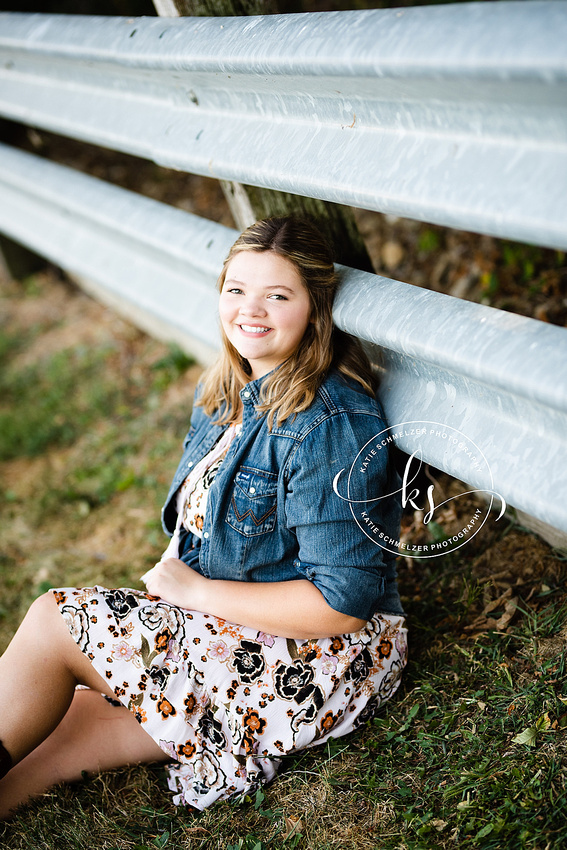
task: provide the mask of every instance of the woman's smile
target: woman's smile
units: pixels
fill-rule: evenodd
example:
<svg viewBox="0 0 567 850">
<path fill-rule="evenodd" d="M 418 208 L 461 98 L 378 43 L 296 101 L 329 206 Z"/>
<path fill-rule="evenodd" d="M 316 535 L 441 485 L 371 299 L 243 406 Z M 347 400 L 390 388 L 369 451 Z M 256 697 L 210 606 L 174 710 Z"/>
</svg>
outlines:
<svg viewBox="0 0 567 850">
<path fill-rule="evenodd" d="M 241 323 L 240 328 L 245 333 L 252 333 L 256 335 L 265 334 L 271 331 L 271 328 L 267 327 L 246 325 Z"/>
</svg>

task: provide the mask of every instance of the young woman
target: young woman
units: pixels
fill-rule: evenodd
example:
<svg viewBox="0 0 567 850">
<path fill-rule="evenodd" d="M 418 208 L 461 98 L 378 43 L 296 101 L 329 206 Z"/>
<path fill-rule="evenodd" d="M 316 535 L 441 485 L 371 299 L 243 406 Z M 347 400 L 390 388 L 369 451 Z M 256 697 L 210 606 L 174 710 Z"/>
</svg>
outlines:
<svg viewBox="0 0 567 850">
<path fill-rule="evenodd" d="M 232 248 L 219 278 L 222 351 L 219 362 L 202 377 L 182 457 L 163 510 L 163 525 L 172 539 L 160 562 L 143 577 L 148 592 L 129 589 L 67 588 L 51 591 L 35 601 L 0 662 L 0 812 L 6 815 L 14 806 L 55 783 L 80 778 L 82 774 L 140 762 L 166 761 L 173 800 L 203 809 L 216 800 L 247 791 L 274 777 L 281 756 L 350 732 L 396 691 L 406 656 L 406 631 L 396 584 L 394 559 L 358 528 L 348 503 L 333 491 L 334 478 L 385 425 L 375 394 L 374 374 L 358 341 L 333 327 L 332 306 L 336 283 L 331 255 L 319 231 L 309 222 L 283 217 L 258 222 L 242 234 Z M 367 470 L 357 500 L 396 492 L 397 479 L 384 451 Z M 373 503 L 373 520 L 392 538 L 397 536 L 401 508 L 394 495 Z"/>
</svg>

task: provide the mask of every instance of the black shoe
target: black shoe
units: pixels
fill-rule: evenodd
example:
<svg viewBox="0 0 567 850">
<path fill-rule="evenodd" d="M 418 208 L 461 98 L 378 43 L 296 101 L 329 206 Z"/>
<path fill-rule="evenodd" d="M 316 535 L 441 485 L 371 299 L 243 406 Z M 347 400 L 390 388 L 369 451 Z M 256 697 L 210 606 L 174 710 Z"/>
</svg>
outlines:
<svg viewBox="0 0 567 850">
<path fill-rule="evenodd" d="M 12 767 L 12 759 L 0 740 L 0 779 L 6 775 Z"/>
</svg>

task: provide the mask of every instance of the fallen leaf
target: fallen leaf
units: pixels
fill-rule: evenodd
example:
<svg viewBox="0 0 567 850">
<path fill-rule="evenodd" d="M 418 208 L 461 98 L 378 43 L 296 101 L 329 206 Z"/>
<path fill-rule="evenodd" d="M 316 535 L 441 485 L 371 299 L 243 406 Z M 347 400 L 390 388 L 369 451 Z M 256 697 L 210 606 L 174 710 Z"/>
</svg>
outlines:
<svg viewBox="0 0 567 850">
<path fill-rule="evenodd" d="M 293 836 L 301 834 L 303 828 L 303 824 L 301 818 L 285 817 L 284 819 L 286 827 L 285 831 L 282 836 L 284 841 Z"/>
<path fill-rule="evenodd" d="M 518 597 L 514 597 L 506 603 L 504 612 L 497 622 L 497 628 L 502 631 L 510 622 L 516 613 L 518 601 Z"/>
<path fill-rule="evenodd" d="M 534 727 L 529 727 L 519 734 L 512 739 L 512 743 L 523 744 L 534 747 L 537 733 L 537 729 L 534 725 Z"/>
<path fill-rule="evenodd" d="M 491 601 L 484 607 L 483 612 L 485 616 L 501 606 L 512 594 L 512 588 L 508 586 L 507 590 L 496 599 Z"/>
</svg>

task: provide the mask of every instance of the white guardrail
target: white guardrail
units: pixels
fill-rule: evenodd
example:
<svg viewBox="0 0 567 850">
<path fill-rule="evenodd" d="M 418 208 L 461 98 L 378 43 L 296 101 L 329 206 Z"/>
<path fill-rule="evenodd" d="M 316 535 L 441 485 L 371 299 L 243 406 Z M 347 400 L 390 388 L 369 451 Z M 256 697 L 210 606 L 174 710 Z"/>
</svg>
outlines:
<svg viewBox="0 0 567 850">
<path fill-rule="evenodd" d="M 567 245 L 567 4 L 560 2 L 513 2 L 235 19 L 136 19 L 0 14 L 0 115 L 146 157 L 176 168 L 295 192 L 564 249 Z M 476 487 L 494 489 L 515 507 L 559 530 L 567 531 L 567 330 L 356 270 L 343 268 L 334 317 L 341 328 L 383 347 L 385 371 L 381 394 L 390 422 L 434 420 L 462 432 L 483 449 L 491 474 L 473 469 L 462 454 L 449 453 L 438 438 L 422 446 L 425 460 Z M 0 230 L 76 274 L 90 280 L 143 325 L 156 321 L 168 338 L 188 343 L 202 360 L 208 360 L 218 344 L 214 282 L 236 232 L 23 152 L 0 145 Z M 402 449 L 413 450 L 403 437 L 396 441 Z"/>
<path fill-rule="evenodd" d="M 234 18 L 126 18 L 0 14 L 0 112 L 7 117 L 141 156 L 180 170 L 261 186 L 562 249 L 567 248 L 567 50 L 567 8 L 564 2 L 522 0 L 399 9 Z"/>
</svg>

